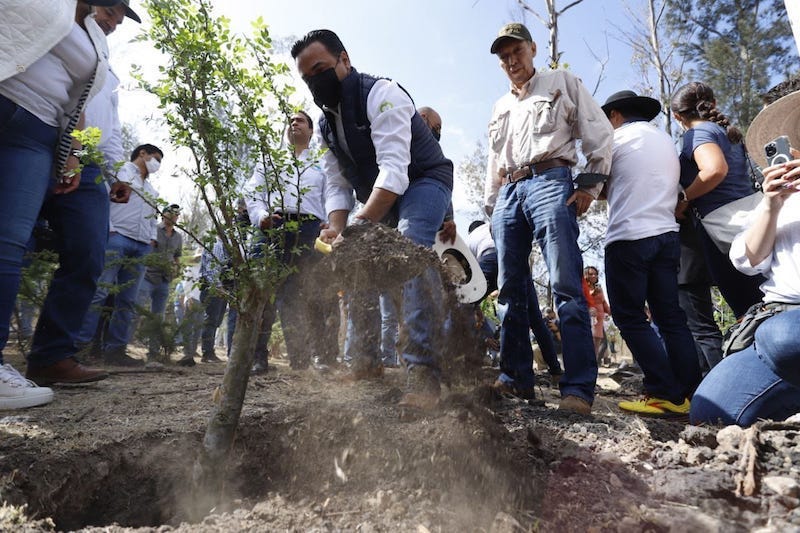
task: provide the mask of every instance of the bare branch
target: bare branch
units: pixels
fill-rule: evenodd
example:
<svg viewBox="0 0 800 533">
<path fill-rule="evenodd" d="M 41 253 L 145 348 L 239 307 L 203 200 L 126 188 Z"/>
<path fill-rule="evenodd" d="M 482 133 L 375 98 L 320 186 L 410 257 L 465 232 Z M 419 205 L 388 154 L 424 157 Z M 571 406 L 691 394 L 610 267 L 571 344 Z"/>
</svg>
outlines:
<svg viewBox="0 0 800 533">
<path fill-rule="evenodd" d="M 595 97 L 600 85 L 605 78 L 605 70 L 610 58 L 607 33 L 604 32 L 605 50 L 605 57 L 601 58 L 597 55 L 585 39 L 584 42 L 591 55 L 600 65 L 600 70 L 594 87 L 591 93 Z"/>
<path fill-rule="evenodd" d="M 531 13 L 547 28 L 550 29 L 550 23 L 541 16 L 523 0 L 517 0 L 518 4 L 522 9 Z"/>
<path fill-rule="evenodd" d="M 576 0 L 569 4 L 559 11 L 557 13 L 558 16 L 562 15 L 565 12 L 571 8 L 579 4 L 585 0 Z"/>
</svg>

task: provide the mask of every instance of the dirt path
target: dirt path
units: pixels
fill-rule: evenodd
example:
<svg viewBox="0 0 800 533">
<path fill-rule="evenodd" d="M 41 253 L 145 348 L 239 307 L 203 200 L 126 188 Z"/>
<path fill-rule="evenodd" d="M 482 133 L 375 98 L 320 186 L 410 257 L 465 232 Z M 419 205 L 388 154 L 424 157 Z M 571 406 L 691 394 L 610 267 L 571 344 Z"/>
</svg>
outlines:
<svg viewBox="0 0 800 533">
<path fill-rule="evenodd" d="M 383 380 L 346 385 L 312 370 L 292 371 L 279 360 L 267 376 L 252 378 L 227 476 L 224 503 L 198 522 L 187 488 L 192 466 L 224 364 L 205 364 L 190 369 L 128 372 L 120 369 L 109 379 L 90 386 L 58 388 L 53 404 L 34 409 L 0 413 L 0 492 L 10 506 L 0 510 L 0 530 L 31 531 L 58 530 L 119 531 L 127 527 L 153 531 L 270 531 L 274 530 L 445 531 L 786 531 L 800 528 L 800 424 L 766 424 L 756 432 L 687 427 L 682 424 L 624 416 L 613 405 L 618 398 L 606 378 L 592 417 L 559 414 L 554 390 L 541 388 L 545 406 L 489 397 L 477 379 L 448 389 L 441 409 L 430 417 L 402 421 L 395 405 L 402 387 L 401 370 L 389 370 Z M 18 356 L 11 355 L 10 362 L 23 369 Z M 484 369 L 487 383 L 495 371 Z"/>
</svg>

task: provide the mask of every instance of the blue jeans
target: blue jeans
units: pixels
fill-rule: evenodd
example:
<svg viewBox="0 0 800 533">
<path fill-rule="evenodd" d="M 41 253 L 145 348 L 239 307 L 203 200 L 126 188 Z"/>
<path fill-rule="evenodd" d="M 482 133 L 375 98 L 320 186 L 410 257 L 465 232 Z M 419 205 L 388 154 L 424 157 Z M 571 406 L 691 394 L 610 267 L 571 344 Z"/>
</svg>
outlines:
<svg viewBox="0 0 800 533">
<path fill-rule="evenodd" d="M 528 306 L 529 326 L 541 351 L 542 357 L 548 367 L 548 370 L 551 375 L 560 375 L 563 371 L 558 357 L 554 339 L 543 317 L 539 308 L 538 300 L 537 296 L 531 275 L 529 275 L 528 300 Z"/>
<path fill-rule="evenodd" d="M 392 292 L 384 292 L 380 294 L 379 301 L 381 316 L 381 347 L 382 361 L 384 366 L 392 367 L 397 366 L 397 345 L 399 334 L 399 327 L 397 307 Z"/>
<path fill-rule="evenodd" d="M 280 262 L 293 270 L 277 289 L 274 302 L 266 304 L 255 350 L 255 360 L 266 361 L 269 353 L 269 343 L 273 325 L 279 312 L 288 356 L 293 368 L 307 367 L 313 355 L 321 355 L 321 345 L 327 338 L 324 313 L 327 309 L 318 293 L 302 283 L 302 274 L 317 258 L 313 247 L 320 230 L 320 221 L 316 218 L 301 217 L 297 231 L 287 231 L 282 234 L 282 240 L 276 236 L 271 244 L 278 254 Z M 262 246 L 269 241 L 265 237 L 257 246 Z M 282 227 L 282 220 L 275 228 Z M 257 251 L 256 256 L 263 252 Z"/>
<path fill-rule="evenodd" d="M 649 395 L 680 404 L 691 396 L 700 381 L 700 369 L 695 343 L 687 324 L 686 315 L 679 305 L 677 279 L 680 257 L 680 244 L 677 231 L 632 241 L 616 241 L 607 246 L 605 256 L 606 282 L 613 318 L 644 375 L 644 388 Z M 645 304 L 649 305 L 654 322 L 658 327 L 663 343 L 648 322 L 645 312 Z"/>
<path fill-rule="evenodd" d="M 23 259 L 30 236 L 51 181 L 54 152 L 58 137 L 58 129 L 47 125 L 32 114 L 0 95 L 0 212 L 3 218 L 0 228 L 0 363 L 2 363 L 2 351 L 7 342 L 10 321 L 17 295 Z"/>
<path fill-rule="evenodd" d="M 402 308 L 404 323 L 408 333 L 406 345 L 401 348 L 401 356 L 409 370 L 417 365 L 431 367 L 435 373 L 439 372 L 439 340 L 442 316 L 439 294 L 442 290 L 441 279 L 436 271 L 431 269 L 410 280 L 403 285 Z M 414 243 L 431 248 L 442 223 L 450 201 L 452 191 L 439 181 L 431 178 L 420 178 L 411 182 L 404 195 L 397 199 L 399 220 L 397 230 Z M 379 310 L 379 294 L 375 291 L 355 291 L 349 295 L 349 315 L 348 336 L 352 335 L 348 343 L 348 349 L 352 354 L 352 364 L 357 367 L 378 365 L 381 358 L 381 314 Z"/>
<path fill-rule="evenodd" d="M 105 251 L 108 240 L 109 208 L 109 198 L 105 184 L 97 181 L 101 170 L 95 166 L 88 166 L 83 169 L 80 184 L 77 190 L 67 195 L 48 195 L 42 210 L 42 215 L 49 223 L 57 237 L 57 249 L 59 256 L 59 266 L 54 275 L 39 317 L 28 361 L 29 366 L 36 367 L 47 366 L 74 355 L 76 338 L 97 288 L 97 281 L 103 270 L 105 262 Z"/>
<path fill-rule="evenodd" d="M 141 283 L 137 297 L 139 306 L 146 309 L 149 308 L 150 312 L 163 320 L 171 282 L 161 279 L 157 283 L 153 283 L 145 277 Z M 148 354 L 151 357 L 156 356 L 159 352 L 161 348 L 158 336 L 154 336 L 149 339 Z"/>
<path fill-rule="evenodd" d="M 561 365 L 558 359 L 557 352 L 554 340 L 540 311 L 532 277 L 528 276 L 530 284 L 528 295 L 528 304 L 530 328 L 541 350 L 543 359 L 548 366 L 551 374 L 558 375 L 562 373 Z M 497 255 L 495 251 L 490 251 L 482 254 L 478 261 L 479 265 L 487 280 L 487 295 L 497 289 L 498 267 Z"/>
<path fill-rule="evenodd" d="M 485 296 L 493 292 L 498 288 L 497 284 L 498 278 L 498 261 L 496 251 L 492 250 L 484 253 L 478 258 L 478 264 L 486 279 L 487 283 L 487 292 Z"/>
<path fill-rule="evenodd" d="M 529 293 L 532 289 L 528 259 L 532 246 L 532 237 L 538 242 L 547 265 L 560 319 L 565 373 L 559 383 L 562 396 L 573 395 L 592 403 L 597 375 L 597 365 L 591 332 L 588 308 L 582 289 L 582 255 L 577 243 L 579 232 L 574 204 L 567 207 L 566 202 L 574 191 L 570 170 L 564 167 L 548 170 L 529 179 L 505 185 L 500 189 L 492 220 L 492 231 L 495 241 L 499 264 L 499 278 L 498 317 L 501 322 L 500 348 L 501 364 L 500 380 L 521 388 L 528 388 L 534 386 L 533 355 L 528 332 L 531 323 L 528 308 L 536 298 Z"/>
<path fill-rule="evenodd" d="M 781 313 L 763 322 L 755 333 L 755 344 L 724 359 L 710 371 L 698 388 L 692 400 L 690 417 L 692 423 L 718 423 L 748 426 L 760 419 L 783 420 L 800 411 L 800 342 L 796 332 L 800 319 L 800 308 Z"/>
<path fill-rule="evenodd" d="M 76 341 L 80 343 L 90 343 L 98 326 L 103 305 L 112 287 L 114 287 L 114 306 L 111 312 L 107 336 L 103 343 L 103 352 L 114 351 L 126 348 L 132 333 L 131 325 L 135 314 L 135 304 L 140 285 L 146 268 L 141 259 L 152 250 L 151 244 L 138 241 L 113 232 L 109 237 L 106 252 L 105 267 L 98 281 L 98 286 L 85 317 Z"/>
<path fill-rule="evenodd" d="M 200 301 L 203 307 L 203 316 L 202 327 L 200 335 L 201 339 L 201 348 L 203 357 L 210 357 L 215 356 L 214 344 L 217 330 L 222 323 L 227 305 L 226 299 L 217 295 L 209 289 L 204 289 L 200 291 Z"/>
</svg>

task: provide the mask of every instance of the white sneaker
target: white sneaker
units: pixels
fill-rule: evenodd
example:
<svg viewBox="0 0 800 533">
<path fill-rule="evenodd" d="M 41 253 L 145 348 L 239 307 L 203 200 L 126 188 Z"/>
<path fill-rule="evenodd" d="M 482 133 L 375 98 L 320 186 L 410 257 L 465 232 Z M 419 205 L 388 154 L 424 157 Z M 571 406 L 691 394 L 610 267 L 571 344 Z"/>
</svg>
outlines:
<svg viewBox="0 0 800 533">
<path fill-rule="evenodd" d="M 50 388 L 37 386 L 34 382 L 28 380 L 9 364 L 5 364 L 0 367 L 0 410 L 17 409 L 26 408 L 45 404 L 53 401 L 53 392 Z"/>
</svg>

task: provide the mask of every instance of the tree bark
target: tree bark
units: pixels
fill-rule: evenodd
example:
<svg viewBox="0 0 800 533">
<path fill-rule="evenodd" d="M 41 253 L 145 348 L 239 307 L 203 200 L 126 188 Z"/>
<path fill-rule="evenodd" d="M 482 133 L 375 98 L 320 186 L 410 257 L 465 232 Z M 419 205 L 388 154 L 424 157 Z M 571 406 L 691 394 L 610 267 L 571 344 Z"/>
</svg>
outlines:
<svg viewBox="0 0 800 533">
<path fill-rule="evenodd" d="M 219 501 L 222 491 L 228 454 L 233 444 L 246 392 L 262 315 L 269 296 L 267 291 L 250 290 L 243 293 L 238 314 L 236 328 L 232 342 L 231 353 L 221 385 L 214 394 L 214 404 L 203 441 L 199 456 L 193 468 L 193 492 L 194 512 L 200 517 L 205 516 Z"/>
</svg>

